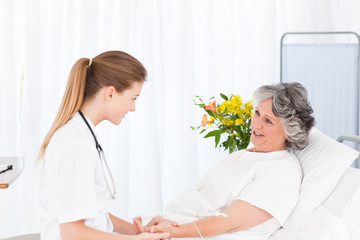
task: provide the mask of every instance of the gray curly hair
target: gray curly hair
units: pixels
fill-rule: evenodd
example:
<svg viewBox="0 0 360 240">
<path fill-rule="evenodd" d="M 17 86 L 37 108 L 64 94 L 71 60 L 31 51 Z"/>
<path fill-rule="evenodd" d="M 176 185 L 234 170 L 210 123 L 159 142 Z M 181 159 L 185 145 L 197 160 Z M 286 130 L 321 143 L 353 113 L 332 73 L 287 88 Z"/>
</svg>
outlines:
<svg viewBox="0 0 360 240">
<path fill-rule="evenodd" d="M 300 83 L 295 82 L 291 83 L 282 83 L 274 85 L 265 85 L 258 88 L 254 94 L 254 107 L 260 102 L 267 99 L 272 98 L 272 110 L 275 116 L 277 116 L 281 121 L 286 137 L 286 148 L 294 150 L 301 150 L 308 144 L 309 138 L 309 133 L 315 122 L 314 116 L 311 116 L 313 110 L 307 98 L 307 91 Z"/>
</svg>

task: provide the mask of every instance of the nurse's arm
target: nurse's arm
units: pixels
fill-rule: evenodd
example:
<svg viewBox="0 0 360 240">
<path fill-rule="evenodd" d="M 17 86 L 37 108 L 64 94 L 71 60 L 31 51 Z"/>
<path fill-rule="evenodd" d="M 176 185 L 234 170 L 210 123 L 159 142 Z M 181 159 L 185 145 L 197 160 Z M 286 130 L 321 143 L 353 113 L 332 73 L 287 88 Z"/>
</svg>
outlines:
<svg viewBox="0 0 360 240">
<path fill-rule="evenodd" d="M 135 229 L 132 223 L 130 223 L 109 213 L 109 216 L 114 228 L 113 231 L 122 234 L 131 235 L 135 235 L 136 233 Z"/>
<path fill-rule="evenodd" d="M 208 236 L 224 234 L 238 231 L 247 229 L 253 227 L 262 223 L 272 218 L 271 214 L 244 201 L 240 200 L 235 200 L 224 212 L 228 217 L 221 216 L 211 217 L 207 217 L 194 222 L 182 225 L 179 227 L 174 227 L 167 223 L 159 223 L 159 225 L 151 226 L 152 230 L 156 232 L 169 232 L 171 238 L 200 237 L 199 231 L 203 237 Z M 150 231 L 150 227 L 145 229 Z M 196 226 L 198 229 L 197 231 Z"/>
<path fill-rule="evenodd" d="M 84 224 L 84 220 L 80 220 L 75 222 L 61 223 L 60 226 L 60 234 L 62 240 L 100 240 L 98 239 L 105 240 L 155 240 L 167 238 L 170 235 L 167 233 L 142 233 L 138 235 L 122 235 L 104 232 L 87 226 Z"/>
</svg>

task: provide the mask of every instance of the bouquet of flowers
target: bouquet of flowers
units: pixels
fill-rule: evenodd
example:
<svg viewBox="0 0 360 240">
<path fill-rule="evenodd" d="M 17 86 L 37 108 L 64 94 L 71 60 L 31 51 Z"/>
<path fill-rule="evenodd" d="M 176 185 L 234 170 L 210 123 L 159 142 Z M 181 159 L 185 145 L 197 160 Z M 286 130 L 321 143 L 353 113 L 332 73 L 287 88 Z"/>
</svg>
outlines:
<svg viewBox="0 0 360 240">
<path fill-rule="evenodd" d="M 215 149 L 219 145 L 222 135 L 226 137 L 224 141 L 221 142 L 220 147 L 223 147 L 225 151 L 228 150 L 230 154 L 236 150 L 246 149 L 250 141 L 251 131 L 251 125 L 252 111 L 253 107 L 251 102 L 243 102 L 240 96 L 236 95 L 230 95 L 229 97 L 224 94 L 219 94 L 224 101 L 220 104 L 217 104 L 213 97 L 209 99 L 209 104 L 206 105 L 201 96 L 197 96 L 193 103 L 203 109 L 206 113 L 203 115 L 201 125 L 197 127 L 190 127 L 194 130 L 200 130 L 200 134 L 207 133 L 203 138 L 215 137 Z M 215 130 L 211 130 L 215 127 Z"/>
</svg>

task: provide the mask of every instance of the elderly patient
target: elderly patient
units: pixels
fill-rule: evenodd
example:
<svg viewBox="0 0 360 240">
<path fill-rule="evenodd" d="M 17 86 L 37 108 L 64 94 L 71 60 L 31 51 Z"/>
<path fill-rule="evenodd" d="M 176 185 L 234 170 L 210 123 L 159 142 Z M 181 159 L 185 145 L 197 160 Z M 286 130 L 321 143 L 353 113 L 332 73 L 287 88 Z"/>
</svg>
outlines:
<svg viewBox="0 0 360 240">
<path fill-rule="evenodd" d="M 254 96 L 256 106 L 252 120 L 252 131 L 251 140 L 253 148 L 235 152 L 220 162 L 197 181 L 194 187 L 179 194 L 167 207 L 163 215 L 155 217 L 144 228 L 140 217 L 134 218 L 134 227 L 139 231 L 169 232 L 172 238 L 198 238 L 214 236 L 206 239 L 233 239 L 260 240 L 269 239 L 272 234 L 281 227 L 297 203 L 302 175 L 300 165 L 291 150 L 298 149 L 303 149 L 308 143 L 309 132 L 314 124 L 314 119 L 311 115 L 312 109 L 307 98 L 307 91 L 300 83 L 284 83 L 275 85 L 266 85 L 257 89 Z"/>
</svg>

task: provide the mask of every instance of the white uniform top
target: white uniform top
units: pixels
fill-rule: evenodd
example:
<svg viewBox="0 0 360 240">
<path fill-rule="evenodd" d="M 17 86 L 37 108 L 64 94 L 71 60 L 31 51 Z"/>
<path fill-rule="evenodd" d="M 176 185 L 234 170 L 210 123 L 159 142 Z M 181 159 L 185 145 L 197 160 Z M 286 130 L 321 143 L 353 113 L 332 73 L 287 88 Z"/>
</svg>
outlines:
<svg viewBox="0 0 360 240">
<path fill-rule="evenodd" d="M 182 224 L 205 217 L 210 216 L 226 215 L 222 212 L 231 205 L 234 200 L 240 199 L 266 211 L 271 214 L 273 218 L 257 226 L 242 231 L 206 238 L 209 239 L 233 239 L 260 240 L 269 239 L 270 235 L 281 227 L 297 203 L 302 175 L 301 169 L 298 161 L 294 155 L 287 150 L 268 153 L 264 153 L 250 152 L 246 150 L 241 150 L 230 155 L 225 159 L 219 162 L 215 167 L 210 170 L 200 179 L 196 183 L 194 187 L 185 191 L 177 196 L 167 207 L 163 216 L 169 218 Z"/>
<path fill-rule="evenodd" d="M 94 139 L 89 129 L 79 113 L 76 113 L 74 117 L 66 124 L 58 130 L 51 139 L 45 153 L 45 155 L 39 167 L 40 183 L 39 181 L 41 238 L 43 240 L 60 240 L 59 225 L 61 223 L 71 222 L 79 220 L 85 220 L 86 225 L 102 231 L 113 232 L 113 227 L 108 215 L 108 210 L 110 206 L 111 200 L 104 178 L 98 153 L 96 149 Z M 95 134 L 94 126 L 88 118 L 87 120 Z"/>
</svg>

